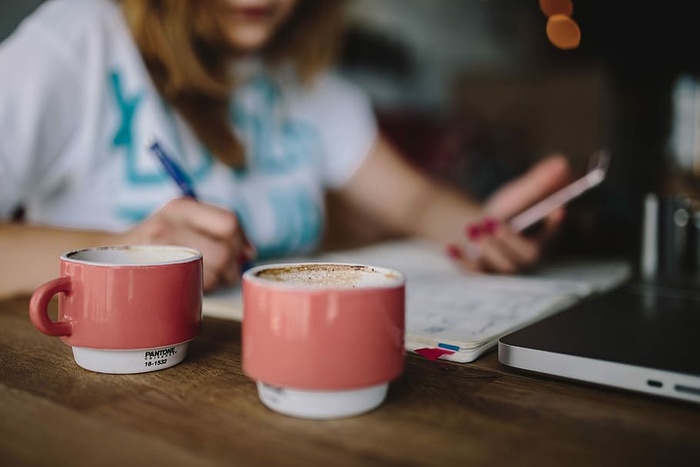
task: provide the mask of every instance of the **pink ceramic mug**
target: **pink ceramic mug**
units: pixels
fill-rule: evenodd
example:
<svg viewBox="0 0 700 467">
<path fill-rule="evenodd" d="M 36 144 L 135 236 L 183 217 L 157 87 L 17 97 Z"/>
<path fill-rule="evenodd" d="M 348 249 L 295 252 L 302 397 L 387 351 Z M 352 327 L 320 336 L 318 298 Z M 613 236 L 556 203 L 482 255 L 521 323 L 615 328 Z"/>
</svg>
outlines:
<svg viewBox="0 0 700 467">
<path fill-rule="evenodd" d="M 400 375 L 404 367 L 405 297 L 405 280 L 402 274 L 394 270 L 364 265 L 337 263 L 295 263 L 257 266 L 243 275 L 244 310 L 242 327 L 243 371 L 257 382 L 260 398 L 268 407 L 283 413 L 309 418 L 336 418 L 365 412 L 377 406 L 384 400 L 389 383 Z"/>
<path fill-rule="evenodd" d="M 29 312 L 33 325 L 47 335 L 58 336 L 71 347 L 77 364 L 89 370 L 107 373 L 139 373 L 167 368 L 181 362 L 186 355 L 188 344 L 199 332 L 202 313 L 202 254 L 196 250 L 178 246 L 154 245 L 137 245 L 88 248 L 63 254 L 60 259 L 60 277 L 40 286 L 31 297 Z M 51 320 L 47 306 L 54 295 L 58 295 L 58 316 L 56 321 Z"/>
</svg>

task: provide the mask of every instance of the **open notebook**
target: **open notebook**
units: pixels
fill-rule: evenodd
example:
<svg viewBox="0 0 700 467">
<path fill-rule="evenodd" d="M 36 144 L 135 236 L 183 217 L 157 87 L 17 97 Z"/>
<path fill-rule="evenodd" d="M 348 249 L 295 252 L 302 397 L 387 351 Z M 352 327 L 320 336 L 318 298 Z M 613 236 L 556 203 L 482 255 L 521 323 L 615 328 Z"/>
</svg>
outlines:
<svg viewBox="0 0 700 467">
<path fill-rule="evenodd" d="M 360 263 L 397 269 L 406 275 L 406 330 L 405 342 L 407 350 L 420 353 L 428 357 L 464 363 L 472 361 L 496 344 L 499 337 L 567 307 L 592 294 L 609 290 L 626 281 L 631 276 L 631 268 L 626 262 L 615 260 L 560 261 L 546 265 L 531 274 L 519 276 L 473 275 L 458 270 L 455 266 L 436 245 L 420 240 L 411 239 L 394 241 L 357 249 L 330 253 L 300 259 Z M 203 310 L 205 315 L 240 320 L 243 314 L 240 290 L 235 289 L 205 295 Z M 299 257 L 287 261 L 300 261 Z"/>
</svg>

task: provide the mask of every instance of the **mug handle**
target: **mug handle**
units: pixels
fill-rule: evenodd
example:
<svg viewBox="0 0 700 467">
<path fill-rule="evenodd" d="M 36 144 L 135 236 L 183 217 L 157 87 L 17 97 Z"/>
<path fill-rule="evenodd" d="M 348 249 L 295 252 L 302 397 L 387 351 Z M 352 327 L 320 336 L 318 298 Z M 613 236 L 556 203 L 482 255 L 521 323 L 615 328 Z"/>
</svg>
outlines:
<svg viewBox="0 0 700 467">
<path fill-rule="evenodd" d="M 70 293 L 72 289 L 70 277 L 64 276 L 45 283 L 35 290 L 31 297 L 29 305 L 29 313 L 32 324 L 39 330 L 44 333 L 51 336 L 69 336 L 72 332 L 72 327 L 71 323 L 62 321 L 52 321 L 48 314 L 48 305 L 53 296 L 58 293 Z"/>
</svg>

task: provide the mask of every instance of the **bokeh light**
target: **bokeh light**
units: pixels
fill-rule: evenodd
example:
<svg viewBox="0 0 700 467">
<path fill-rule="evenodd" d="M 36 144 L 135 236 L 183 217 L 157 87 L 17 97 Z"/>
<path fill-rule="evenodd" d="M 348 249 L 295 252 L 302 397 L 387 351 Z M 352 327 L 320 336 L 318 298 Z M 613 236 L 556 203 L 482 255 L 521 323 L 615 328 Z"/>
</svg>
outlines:
<svg viewBox="0 0 700 467">
<path fill-rule="evenodd" d="M 580 44 L 581 40 L 581 31 L 576 21 L 572 19 L 573 9 L 573 5 L 572 0 L 539 0 L 539 6 L 542 12 L 548 19 L 546 25 L 546 34 L 550 42 L 556 47 L 563 50 L 568 50 L 577 48 Z"/>
<path fill-rule="evenodd" d="M 556 47 L 563 50 L 575 49 L 579 46 L 581 39 L 581 32 L 577 23 L 567 15 L 563 14 L 554 14 L 549 17 L 546 26 L 546 34 L 551 43 Z"/>
<path fill-rule="evenodd" d="M 542 12 L 545 16 L 549 17 L 556 14 L 561 14 L 569 16 L 572 16 L 573 12 L 573 4 L 571 0 L 539 0 L 539 5 Z"/>
</svg>

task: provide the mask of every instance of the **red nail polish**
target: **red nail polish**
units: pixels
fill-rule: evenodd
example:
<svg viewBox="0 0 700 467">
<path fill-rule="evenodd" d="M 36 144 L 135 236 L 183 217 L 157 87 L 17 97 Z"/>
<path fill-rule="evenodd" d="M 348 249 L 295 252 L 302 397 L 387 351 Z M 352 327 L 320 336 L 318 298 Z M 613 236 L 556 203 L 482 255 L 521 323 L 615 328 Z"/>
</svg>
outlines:
<svg viewBox="0 0 700 467">
<path fill-rule="evenodd" d="M 452 244 L 448 244 L 446 248 L 446 252 L 449 257 L 453 259 L 458 259 L 462 258 L 462 250 L 456 245 Z"/>
<path fill-rule="evenodd" d="M 469 224 L 466 229 L 466 233 L 469 240 L 474 241 L 478 239 L 481 235 L 483 233 L 483 229 L 482 225 L 478 224 Z"/>
<path fill-rule="evenodd" d="M 490 234 L 494 234 L 498 228 L 500 224 L 498 220 L 493 218 L 488 218 L 483 221 L 483 229 L 485 233 Z"/>
</svg>

